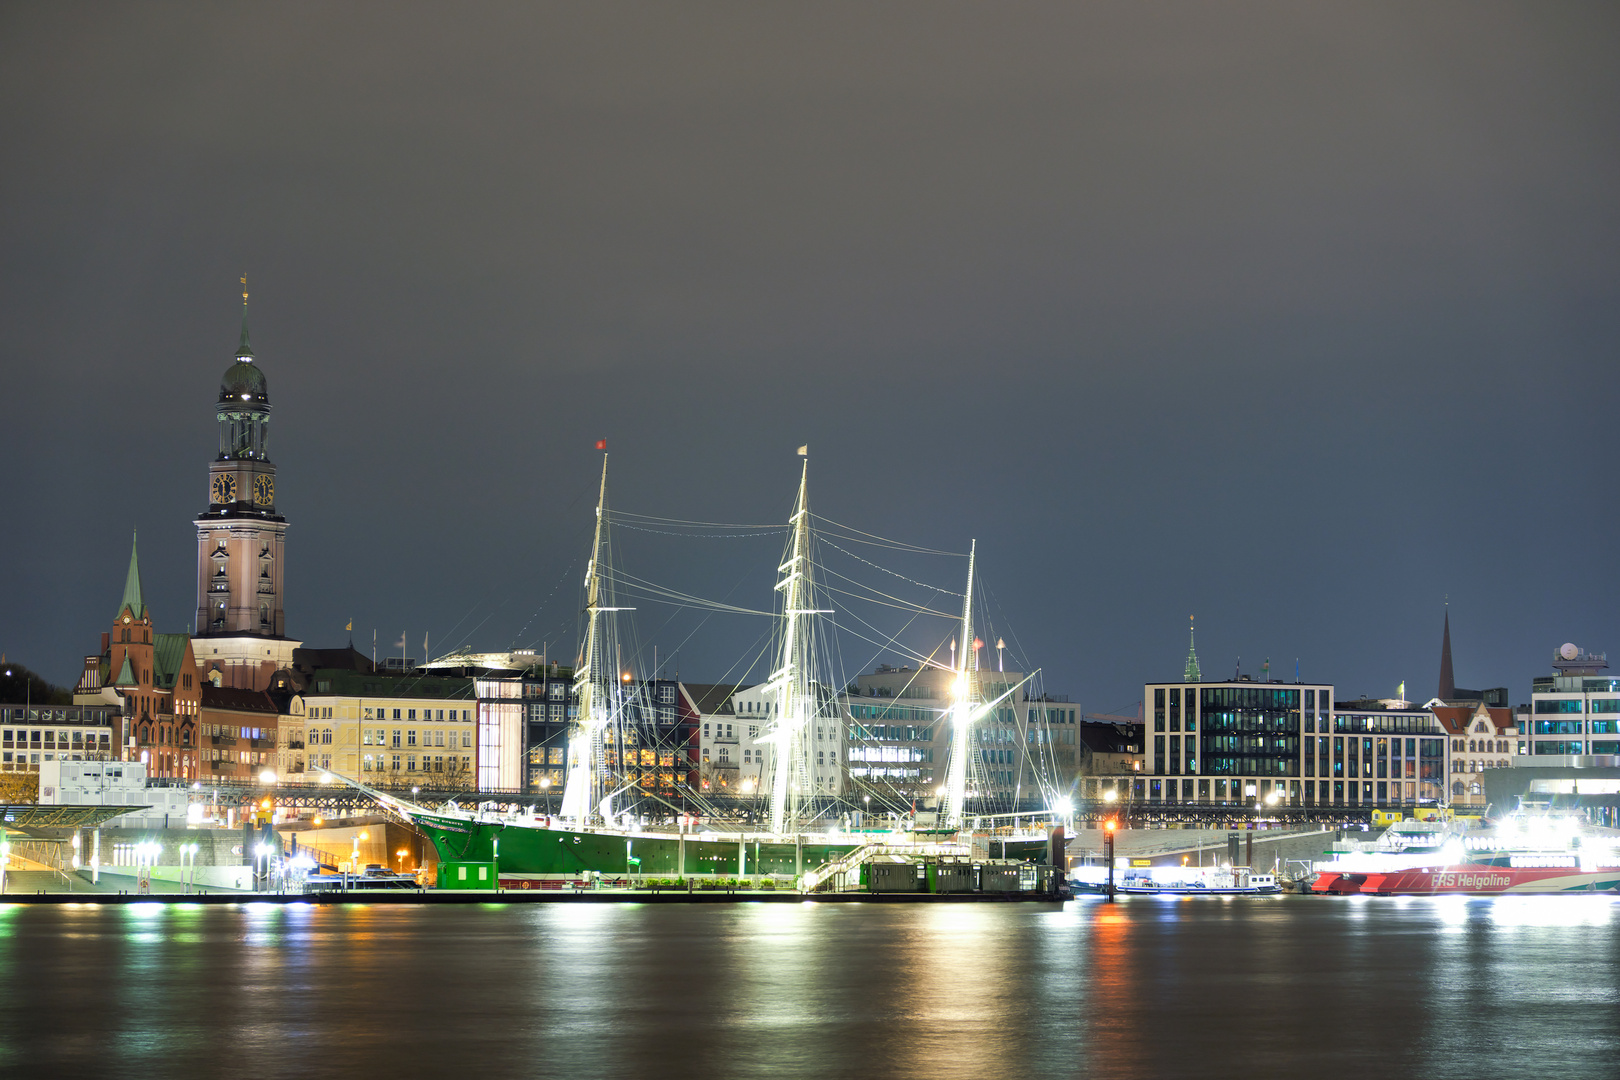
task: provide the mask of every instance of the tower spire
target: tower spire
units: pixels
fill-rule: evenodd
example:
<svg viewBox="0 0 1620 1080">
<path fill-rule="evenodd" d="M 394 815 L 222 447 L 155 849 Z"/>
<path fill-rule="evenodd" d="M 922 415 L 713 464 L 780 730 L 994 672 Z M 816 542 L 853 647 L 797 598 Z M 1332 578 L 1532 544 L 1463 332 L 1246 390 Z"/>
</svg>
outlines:
<svg viewBox="0 0 1620 1080">
<path fill-rule="evenodd" d="M 138 567 L 138 532 L 132 534 L 132 553 L 123 594 L 118 611 L 120 615 L 124 609 L 128 608 L 135 619 L 143 618 L 146 611 L 143 598 Z"/>
<path fill-rule="evenodd" d="M 243 314 L 239 350 L 237 354 L 238 359 L 252 360 L 253 354 L 249 342 L 248 315 L 248 297 L 247 278 L 245 274 L 240 279 L 243 286 Z"/>
<path fill-rule="evenodd" d="M 1194 617 L 1189 615 L 1189 651 L 1184 670 L 1184 682 L 1201 682 L 1201 672 L 1196 654 Z"/>
<path fill-rule="evenodd" d="M 1448 701 L 1455 697 L 1455 688 L 1449 627 L 1449 602 L 1446 607 L 1437 697 L 1443 701 Z"/>
</svg>

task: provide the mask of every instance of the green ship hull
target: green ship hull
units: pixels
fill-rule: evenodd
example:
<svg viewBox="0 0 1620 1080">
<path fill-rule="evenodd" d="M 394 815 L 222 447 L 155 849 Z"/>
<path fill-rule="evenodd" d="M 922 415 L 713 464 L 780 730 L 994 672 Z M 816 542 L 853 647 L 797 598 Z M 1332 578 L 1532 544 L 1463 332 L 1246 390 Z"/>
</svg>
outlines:
<svg viewBox="0 0 1620 1080">
<path fill-rule="evenodd" d="M 414 811 L 409 816 L 434 845 L 441 862 L 496 862 L 502 875 L 538 875 L 571 877 L 593 872 L 611 876 L 638 875 L 663 877 L 718 876 L 796 876 L 839 858 L 865 844 L 884 838 L 878 835 L 848 834 L 833 842 L 822 835 L 808 835 L 797 841 L 767 835 L 703 839 L 703 835 L 537 827 L 524 823 L 488 822 Z M 994 858 L 1047 862 L 1050 855 L 1045 839 L 992 840 L 989 854 Z"/>
<path fill-rule="evenodd" d="M 433 843 L 441 862 L 493 862 L 503 875 L 544 875 L 573 876 L 591 872 L 617 876 L 632 874 L 668 877 L 780 875 L 793 876 L 843 856 L 868 841 L 858 835 L 833 843 L 819 837 L 799 843 L 775 837 L 748 836 L 743 839 L 702 839 L 699 834 L 636 833 L 535 827 L 523 824 L 491 823 L 415 812 L 411 816 L 420 831 Z"/>
</svg>

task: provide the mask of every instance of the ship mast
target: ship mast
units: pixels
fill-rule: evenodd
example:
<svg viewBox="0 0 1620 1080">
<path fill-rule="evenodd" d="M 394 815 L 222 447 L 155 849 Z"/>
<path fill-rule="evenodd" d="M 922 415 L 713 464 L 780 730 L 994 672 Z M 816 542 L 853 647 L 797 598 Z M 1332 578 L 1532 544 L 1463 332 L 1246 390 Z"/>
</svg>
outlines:
<svg viewBox="0 0 1620 1080">
<path fill-rule="evenodd" d="M 785 560 L 778 569 L 782 576 L 774 588 L 782 594 L 782 646 L 779 665 L 766 684 L 766 694 L 775 691 L 776 721 L 768 736 L 773 745 L 771 785 L 771 833 L 781 835 L 798 822 L 801 799 L 808 785 L 807 749 L 804 737 L 807 723 L 816 710 L 810 675 L 812 639 L 810 616 L 822 613 L 808 608 L 811 592 L 807 479 L 808 464 L 806 460 L 791 522 L 792 533 Z"/>
<path fill-rule="evenodd" d="M 951 708 L 952 738 L 946 786 L 946 822 L 950 827 L 959 828 L 964 820 L 968 764 L 971 751 L 971 729 L 980 705 L 972 606 L 976 545 L 975 539 L 970 546 L 968 571 L 961 622 L 961 648 L 952 688 L 953 704 Z"/>
<path fill-rule="evenodd" d="M 607 461 L 604 453 L 592 553 L 586 569 L 586 628 L 580 663 L 575 675 L 575 691 L 578 713 L 570 732 L 568 746 L 568 771 L 560 816 L 585 825 L 598 806 L 603 736 L 611 695 L 603 675 L 603 630 L 600 616 L 620 609 L 600 606 Z"/>
</svg>

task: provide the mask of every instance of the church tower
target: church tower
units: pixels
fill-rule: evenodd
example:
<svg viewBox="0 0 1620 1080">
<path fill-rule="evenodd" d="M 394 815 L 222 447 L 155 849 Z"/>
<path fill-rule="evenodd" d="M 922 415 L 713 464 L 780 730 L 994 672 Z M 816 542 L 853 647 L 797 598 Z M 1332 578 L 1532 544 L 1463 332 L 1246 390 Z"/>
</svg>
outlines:
<svg viewBox="0 0 1620 1080">
<path fill-rule="evenodd" d="M 269 457 L 270 406 L 266 380 L 249 345 L 246 281 L 239 351 L 222 377 L 216 411 L 220 451 L 208 469 L 208 508 L 194 521 L 198 531 L 198 596 L 195 631 L 197 661 L 207 679 L 220 685 L 263 690 L 275 669 L 290 665 L 292 649 L 302 643 L 285 638 L 284 587 L 284 547 L 287 522 L 277 511 L 276 469 Z"/>
</svg>

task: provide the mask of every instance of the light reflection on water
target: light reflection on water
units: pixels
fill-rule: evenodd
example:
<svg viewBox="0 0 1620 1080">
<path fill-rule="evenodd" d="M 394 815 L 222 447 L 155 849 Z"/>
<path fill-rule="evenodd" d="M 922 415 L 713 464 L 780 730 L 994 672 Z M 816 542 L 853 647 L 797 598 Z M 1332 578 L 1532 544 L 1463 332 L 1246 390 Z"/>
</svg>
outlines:
<svg viewBox="0 0 1620 1080">
<path fill-rule="evenodd" d="M 527 1076 L 743 1077 L 1242 1076 L 1317 1072 L 1470 1077 L 1614 1075 L 1620 1040 L 1620 909 L 1607 897 L 1278 899 L 1085 900 L 1069 904 L 827 905 L 202 906 L 12 907 L 0 911 L 0 1075 Z"/>
</svg>

